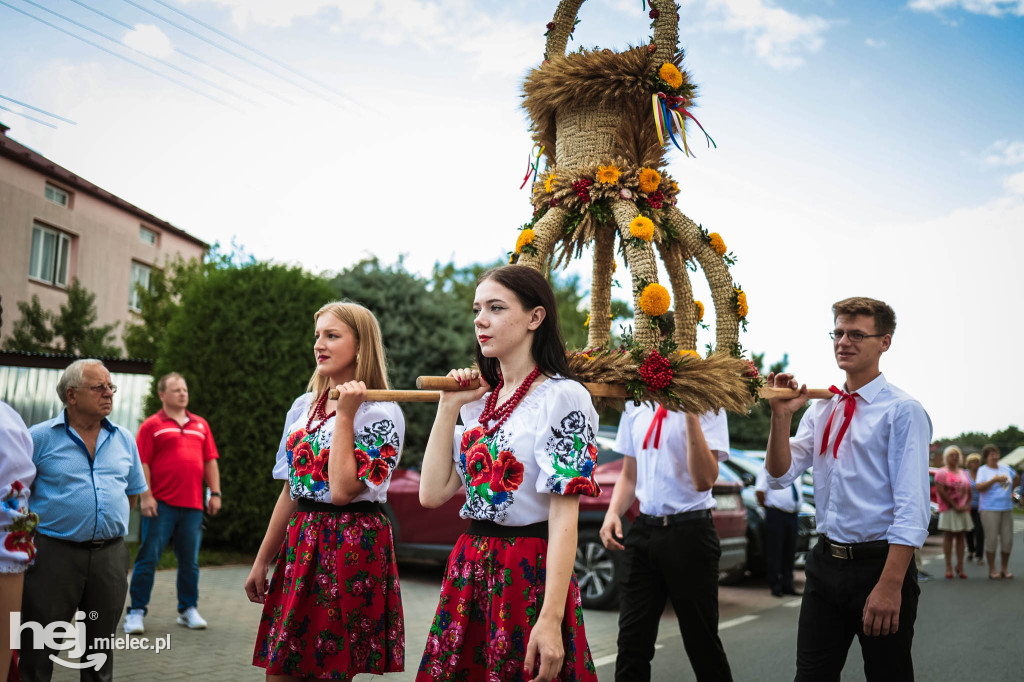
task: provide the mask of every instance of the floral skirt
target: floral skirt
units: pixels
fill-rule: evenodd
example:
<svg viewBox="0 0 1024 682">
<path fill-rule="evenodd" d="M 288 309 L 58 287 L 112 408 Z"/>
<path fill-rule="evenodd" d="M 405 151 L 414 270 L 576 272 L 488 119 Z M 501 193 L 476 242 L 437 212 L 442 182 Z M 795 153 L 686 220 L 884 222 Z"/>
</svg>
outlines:
<svg viewBox="0 0 1024 682">
<path fill-rule="evenodd" d="M 289 520 L 286 537 L 267 591 L 252 663 L 265 669 L 268 675 L 349 680 L 359 672 L 379 674 L 404 670 L 404 619 L 390 523 L 382 513 L 295 512 Z"/>
<path fill-rule="evenodd" d="M 487 682 L 528 680 L 534 676 L 523 673 L 526 651 L 531 632 L 540 612 L 544 596 L 547 541 L 533 537 L 500 538 L 463 534 L 449 557 L 438 606 L 428 637 L 416 680 L 424 682 L 444 681 Z M 574 575 L 569 584 L 562 626 L 564 661 L 556 680 L 598 680 L 586 637 L 578 585 Z"/>
</svg>

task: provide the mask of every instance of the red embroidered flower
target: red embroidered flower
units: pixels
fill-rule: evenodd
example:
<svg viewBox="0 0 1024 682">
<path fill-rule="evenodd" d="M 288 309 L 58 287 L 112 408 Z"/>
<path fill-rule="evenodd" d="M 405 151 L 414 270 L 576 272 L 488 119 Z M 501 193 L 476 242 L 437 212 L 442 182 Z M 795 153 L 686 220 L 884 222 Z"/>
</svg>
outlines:
<svg viewBox="0 0 1024 682">
<path fill-rule="evenodd" d="M 566 483 L 563 490 L 565 495 L 577 494 L 597 497 L 600 493 L 600 489 L 597 483 L 590 478 L 580 477 L 575 477 Z"/>
<path fill-rule="evenodd" d="M 374 485 L 380 485 L 386 480 L 390 472 L 387 462 L 381 458 L 368 458 L 368 462 L 358 470 L 358 478 L 366 480 Z"/>
<path fill-rule="evenodd" d="M 329 481 L 328 467 L 330 452 L 330 448 L 323 448 L 315 458 L 313 464 L 313 471 L 311 475 L 312 480 L 317 481 Z"/>
<path fill-rule="evenodd" d="M 354 449 L 354 456 L 356 463 L 357 471 L 361 471 L 369 465 L 371 458 L 367 453 L 358 448 Z"/>
<path fill-rule="evenodd" d="M 8 533 L 4 541 L 4 545 L 6 550 L 13 553 L 17 553 L 21 552 L 26 554 L 30 562 L 35 557 L 35 547 L 32 541 L 32 534 L 25 531 L 13 531 Z"/>
<path fill-rule="evenodd" d="M 469 449 L 466 455 L 466 468 L 470 478 L 470 484 L 474 486 L 480 485 L 489 481 L 491 477 L 492 467 L 493 461 L 487 446 L 481 443 L 477 443 Z"/>
<path fill-rule="evenodd" d="M 307 435 L 305 429 L 301 428 L 288 436 L 286 443 L 286 450 L 293 450 L 297 444 Z"/>
<path fill-rule="evenodd" d="M 516 491 L 523 481 L 524 473 L 524 467 L 510 451 L 501 451 L 497 460 L 493 465 L 490 482 L 491 491 Z"/>
<path fill-rule="evenodd" d="M 12 491 L 16 493 L 20 492 L 24 487 L 20 480 L 15 479 L 12 483 L 11 486 Z"/>
<path fill-rule="evenodd" d="M 396 456 L 397 452 L 395 448 L 390 444 L 383 444 L 379 450 L 381 458 L 392 458 Z"/>
<path fill-rule="evenodd" d="M 591 457 L 592 461 L 596 463 L 598 458 L 598 451 L 597 447 L 593 444 L 588 444 L 587 448 L 589 456 Z"/>
<path fill-rule="evenodd" d="M 314 454 L 311 446 L 308 442 L 304 441 L 299 443 L 292 451 L 292 464 L 295 470 L 296 476 L 300 477 L 308 474 L 312 474 L 314 469 Z"/>
<path fill-rule="evenodd" d="M 478 426 L 464 432 L 462 439 L 460 452 L 464 453 L 468 451 L 469 448 L 480 440 L 486 433 L 483 427 Z"/>
</svg>

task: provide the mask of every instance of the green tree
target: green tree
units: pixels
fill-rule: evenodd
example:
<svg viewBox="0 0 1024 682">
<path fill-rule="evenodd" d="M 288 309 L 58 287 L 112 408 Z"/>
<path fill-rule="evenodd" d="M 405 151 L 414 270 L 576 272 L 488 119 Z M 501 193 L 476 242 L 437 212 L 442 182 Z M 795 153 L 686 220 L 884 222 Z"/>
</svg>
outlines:
<svg viewBox="0 0 1024 682">
<path fill-rule="evenodd" d="M 1012 425 L 1004 429 L 989 434 L 980 432 L 965 432 L 953 438 L 943 438 L 936 440 L 933 444 L 933 448 L 940 452 L 950 445 L 957 445 L 963 452 L 965 456 L 974 452 L 979 452 L 983 446 L 990 443 L 995 445 L 999 448 L 1001 455 L 1005 455 L 1024 444 L 1024 433 L 1016 426 Z"/>
<path fill-rule="evenodd" d="M 60 352 L 83 356 L 119 356 L 120 352 L 112 338 L 118 323 L 96 326 L 97 314 L 94 295 L 83 286 L 76 277 L 67 291 L 67 301 L 60 305 L 57 313 L 44 309 L 37 296 L 33 296 L 31 303 L 19 301 L 18 306 L 22 316 L 15 324 L 11 335 L 4 342 L 4 349 L 34 352 Z"/>
<path fill-rule="evenodd" d="M 154 367 L 155 378 L 173 370 L 183 373 L 190 387 L 190 408 L 208 420 L 218 445 L 224 502 L 223 511 L 210 521 L 206 536 L 211 544 L 252 552 L 258 547 L 282 483 L 270 477 L 287 410 L 298 395 L 302 394 L 313 369 L 312 345 L 312 313 L 335 296 L 327 281 L 296 268 L 259 263 L 213 270 L 186 286 L 167 326 Z M 159 406 L 155 384 L 146 406 L 152 412 Z"/>
<path fill-rule="evenodd" d="M 53 332 L 50 325 L 52 313 L 42 307 L 38 295 L 34 295 L 30 302 L 20 301 L 16 303 L 22 316 L 14 324 L 11 335 L 6 338 L 3 345 L 5 350 L 10 350 L 30 352 L 46 352 L 53 351 Z"/>
<path fill-rule="evenodd" d="M 401 261 L 392 266 L 384 266 L 374 257 L 357 263 L 339 274 L 330 282 L 338 297 L 359 303 L 373 312 L 378 319 L 388 359 L 390 381 L 395 388 L 410 389 L 415 387 L 415 378 L 421 375 L 444 375 L 453 367 L 467 366 L 473 362 L 472 316 L 470 307 L 459 308 L 463 304 L 442 287 L 432 287 L 428 281 L 406 271 Z M 420 463 L 436 410 L 434 405 L 409 403 L 401 405 L 406 422 L 405 446 L 402 456 L 403 467 Z"/>
<path fill-rule="evenodd" d="M 761 450 L 766 449 L 768 438 L 770 432 L 771 408 L 767 400 L 761 400 L 752 406 L 746 416 L 730 414 L 728 420 L 730 446 L 738 449 Z M 768 372 L 780 373 L 784 371 L 788 365 L 788 353 L 781 359 L 770 366 Z M 800 420 L 807 408 L 806 405 L 795 414 L 791 424 L 791 436 L 795 434 Z M 764 374 L 764 354 L 752 353 L 752 360 L 760 373 Z"/>
</svg>

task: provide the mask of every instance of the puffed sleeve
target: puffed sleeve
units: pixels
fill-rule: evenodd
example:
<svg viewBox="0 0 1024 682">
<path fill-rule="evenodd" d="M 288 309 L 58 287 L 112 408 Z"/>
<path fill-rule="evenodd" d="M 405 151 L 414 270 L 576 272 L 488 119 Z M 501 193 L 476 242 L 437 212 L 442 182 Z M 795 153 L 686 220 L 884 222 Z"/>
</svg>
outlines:
<svg viewBox="0 0 1024 682">
<path fill-rule="evenodd" d="M 546 420 L 539 427 L 535 457 L 540 467 L 536 488 L 540 493 L 576 494 L 594 497 L 600 496 L 601 490 L 594 477 L 597 455 L 596 433 L 598 426 L 598 418 L 587 389 L 576 381 L 551 379 L 558 382 L 552 389 L 548 398 Z"/>
<path fill-rule="evenodd" d="M 272 478 L 280 480 L 288 480 L 289 468 L 289 454 L 291 447 L 305 436 L 304 432 L 296 438 L 290 439 L 289 428 L 303 413 L 307 412 L 312 399 L 312 393 L 307 393 L 300 396 L 294 401 L 287 414 L 277 453 Z"/>
<path fill-rule="evenodd" d="M 362 405 L 354 420 L 354 453 L 357 469 L 357 478 L 365 483 L 371 490 L 379 490 L 388 486 L 392 472 L 399 460 L 404 441 L 405 423 L 403 414 L 397 404 L 390 402 L 370 402 Z"/>
<path fill-rule="evenodd" d="M 25 571 L 34 560 L 35 552 L 33 537 L 38 519 L 36 515 L 29 512 L 28 503 L 31 485 L 37 472 L 32 461 L 33 441 L 20 416 L 5 403 L 0 403 L 0 573 L 20 573 Z"/>
</svg>

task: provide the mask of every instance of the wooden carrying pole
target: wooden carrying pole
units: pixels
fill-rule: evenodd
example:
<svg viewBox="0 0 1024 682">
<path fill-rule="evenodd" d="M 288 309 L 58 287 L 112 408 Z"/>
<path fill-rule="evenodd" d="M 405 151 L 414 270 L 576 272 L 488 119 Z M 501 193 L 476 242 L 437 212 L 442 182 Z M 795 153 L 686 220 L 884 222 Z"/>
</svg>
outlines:
<svg viewBox="0 0 1024 682">
<path fill-rule="evenodd" d="M 438 402 L 440 398 L 440 391 L 459 391 L 479 388 L 479 381 L 473 381 L 469 386 L 461 386 L 455 378 L 434 376 L 421 376 L 416 379 L 417 388 L 422 390 L 367 390 L 367 401 L 380 402 Z M 585 386 L 592 396 L 604 398 L 628 398 L 625 387 L 619 384 L 585 383 Z M 758 390 L 761 399 L 782 398 L 794 398 L 800 394 L 796 389 L 763 387 Z M 807 398 L 812 399 L 830 399 L 833 394 L 827 389 L 808 389 Z M 333 400 L 338 398 L 337 389 L 332 389 L 329 396 Z"/>
</svg>

